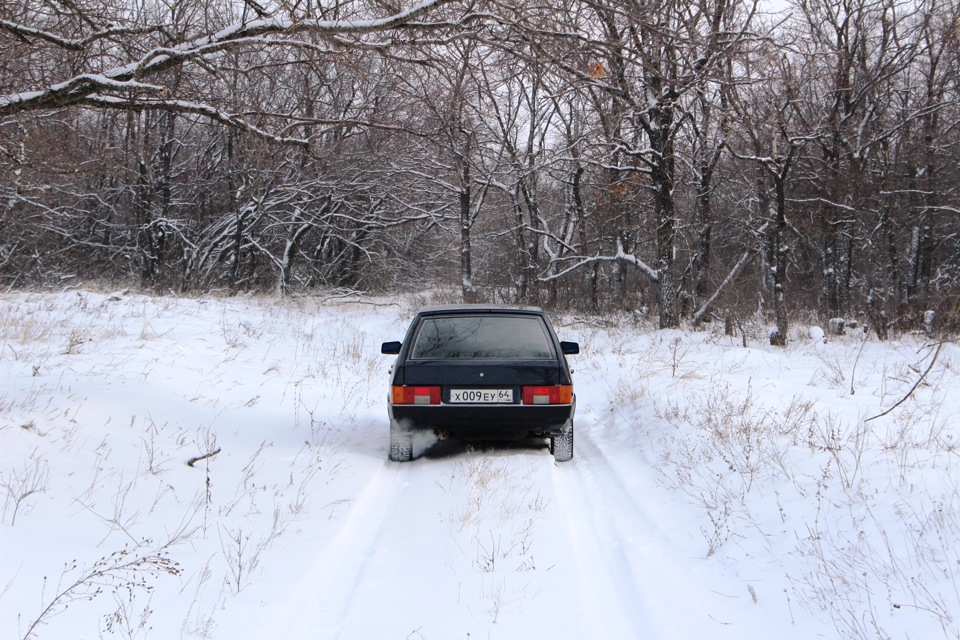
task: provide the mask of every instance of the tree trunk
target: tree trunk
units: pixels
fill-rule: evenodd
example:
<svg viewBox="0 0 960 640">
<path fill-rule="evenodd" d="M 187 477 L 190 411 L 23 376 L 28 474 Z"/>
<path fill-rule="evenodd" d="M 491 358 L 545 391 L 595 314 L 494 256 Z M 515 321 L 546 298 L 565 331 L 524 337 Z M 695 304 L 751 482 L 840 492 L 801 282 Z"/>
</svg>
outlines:
<svg viewBox="0 0 960 640">
<path fill-rule="evenodd" d="M 462 182 L 459 197 L 460 237 L 460 277 L 462 297 L 465 303 L 474 303 L 477 299 L 472 280 L 471 251 L 471 200 L 470 169 L 468 164 L 464 163 L 461 172 Z"/>
<path fill-rule="evenodd" d="M 785 211 L 786 205 L 784 183 L 785 179 L 782 174 L 775 177 L 776 220 L 773 233 L 773 257 L 772 270 L 774 307 L 776 322 L 776 328 L 770 339 L 770 344 L 774 346 L 787 346 L 788 320 L 785 296 L 787 261 L 787 247 L 785 241 L 787 228 Z"/>
<path fill-rule="evenodd" d="M 673 124 L 673 108 L 668 104 L 661 104 L 655 109 L 650 134 L 651 148 L 655 150 L 651 174 L 653 185 L 657 248 L 657 294 L 659 310 L 659 325 L 661 329 L 679 327 L 679 320 L 675 272 L 675 249 L 677 222 L 675 216 L 674 187 L 675 165 L 673 145 L 669 132 Z"/>
</svg>

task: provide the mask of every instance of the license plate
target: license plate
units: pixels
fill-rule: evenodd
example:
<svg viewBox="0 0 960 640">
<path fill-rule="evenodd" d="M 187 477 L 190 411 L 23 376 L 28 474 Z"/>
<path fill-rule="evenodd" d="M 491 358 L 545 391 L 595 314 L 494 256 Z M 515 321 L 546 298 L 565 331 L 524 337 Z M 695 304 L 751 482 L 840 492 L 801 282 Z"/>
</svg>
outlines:
<svg viewBox="0 0 960 640">
<path fill-rule="evenodd" d="M 469 403 L 478 404 L 513 403 L 513 389 L 451 389 L 450 394 L 450 403 Z"/>
</svg>

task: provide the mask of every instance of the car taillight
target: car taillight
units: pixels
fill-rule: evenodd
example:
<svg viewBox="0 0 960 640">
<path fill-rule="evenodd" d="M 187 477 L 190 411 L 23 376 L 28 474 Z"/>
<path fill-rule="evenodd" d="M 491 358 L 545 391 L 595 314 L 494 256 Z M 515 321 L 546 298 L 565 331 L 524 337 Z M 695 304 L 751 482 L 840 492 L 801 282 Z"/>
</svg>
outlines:
<svg viewBox="0 0 960 640">
<path fill-rule="evenodd" d="M 571 385 L 555 385 L 553 386 L 527 386 L 523 387 L 523 402 L 525 405 L 550 404 L 572 404 L 573 388 Z"/>
<path fill-rule="evenodd" d="M 392 386 L 392 400 L 393 404 L 440 404 L 441 400 L 441 387 L 437 386 Z"/>
</svg>

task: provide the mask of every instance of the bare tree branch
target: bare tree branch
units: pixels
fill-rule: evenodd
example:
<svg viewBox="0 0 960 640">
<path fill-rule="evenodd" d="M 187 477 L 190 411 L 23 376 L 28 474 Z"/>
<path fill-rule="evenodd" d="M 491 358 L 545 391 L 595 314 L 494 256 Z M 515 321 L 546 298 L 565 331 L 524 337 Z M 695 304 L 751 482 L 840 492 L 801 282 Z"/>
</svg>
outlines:
<svg viewBox="0 0 960 640">
<path fill-rule="evenodd" d="M 82 74 L 45 88 L 0 96 L 0 118 L 29 110 L 60 108 L 80 103 L 96 92 L 106 87 L 117 89 L 137 89 L 141 79 L 175 67 L 192 58 L 200 57 L 232 47 L 250 38 L 271 35 L 280 36 L 274 41 L 264 41 L 280 45 L 285 44 L 284 39 L 295 34 L 307 32 L 325 35 L 360 35 L 421 26 L 414 21 L 428 12 L 451 2 L 453 0 L 424 0 L 408 9 L 384 18 L 364 20 L 295 20 L 275 16 L 231 25 L 216 32 L 170 47 L 152 49 L 138 60 L 108 70 L 100 74 Z M 72 45 L 82 48 L 81 42 L 57 38 L 46 33 L 45 39 L 70 49 Z M 3 28 L 24 35 L 28 30 L 25 26 L 15 30 L 7 23 L 2 23 Z M 33 30 L 32 35 L 40 36 L 41 32 Z"/>
</svg>

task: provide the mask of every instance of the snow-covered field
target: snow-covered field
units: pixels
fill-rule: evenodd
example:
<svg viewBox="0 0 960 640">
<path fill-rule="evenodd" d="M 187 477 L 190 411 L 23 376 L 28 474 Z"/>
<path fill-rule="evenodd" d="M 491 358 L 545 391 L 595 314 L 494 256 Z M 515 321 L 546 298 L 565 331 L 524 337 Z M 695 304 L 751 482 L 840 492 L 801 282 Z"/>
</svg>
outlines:
<svg viewBox="0 0 960 640">
<path fill-rule="evenodd" d="M 824 342 L 820 332 L 799 326 L 786 351 L 768 347 L 760 326 L 744 341 L 712 332 L 672 332 L 572 316 L 554 318 L 561 338 L 580 341 L 582 354 L 573 358 L 578 405 L 575 459 L 556 465 L 541 441 L 478 450 L 454 441 L 426 444 L 414 463 L 387 462 L 386 381 L 392 358 L 379 354 L 380 341 L 402 338 L 415 304 L 382 300 L 335 304 L 308 299 L 173 299 L 73 291 L 56 294 L 0 294 L 0 637 L 62 639 L 124 638 L 467 639 L 949 638 L 960 634 L 960 351 L 953 343 L 938 347 L 915 335 L 884 344 L 857 331 Z"/>
</svg>

